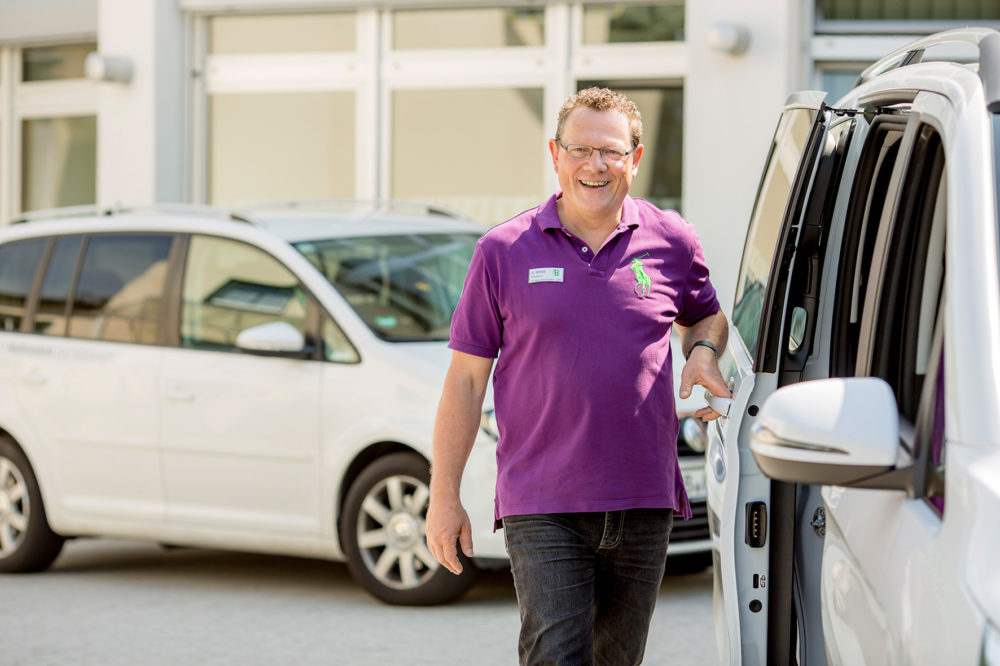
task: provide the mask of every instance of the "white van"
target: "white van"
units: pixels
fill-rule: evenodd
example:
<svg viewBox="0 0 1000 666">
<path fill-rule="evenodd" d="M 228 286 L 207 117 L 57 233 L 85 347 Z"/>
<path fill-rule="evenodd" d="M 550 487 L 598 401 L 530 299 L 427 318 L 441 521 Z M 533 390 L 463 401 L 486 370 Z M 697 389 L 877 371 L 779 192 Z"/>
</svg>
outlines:
<svg viewBox="0 0 1000 666">
<path fill-rule="evenodd" d="M 805 92 L 791 96 L 781 116 L 750 223 L 736 295 L 731 340 L 721 366 L 735 388 L 730 414 L 710 427 L 707 455 L 709 508 L 715 559 L 715 616 L 720 658 L 726 664 L 1000 664 L 1000 341 L 1000 224 L 1000 32 L 972 28 L 945 32 L 910 44 L 867 69 L 847 97 L 828 104 L 823 93 Z"/>
<path fill-rule="evenodd" d="M 105 535 L 150 539 L 158 542 L 347 560 L 354 576 L 379 599 L 398 604 L 435 604 L 459 597 L 473 581 L 475 566 L 458 578 L 440 567 L 427 550 L 424 535 L 433 421 L 450 353 L 446 348 L 451 318 L 481 228 L 467 221 L 424 209 L 349 204 L 338 209 L 304 207 L 260 209 L 248 216 L 189 206 L 33 213 L 28 221 L 0 230 L 0 572 L 41 570 L 53 561 L 67 536 Z M 506 564 L 503 540 L 491 531 L 496 439 L 481 431 L 464 478 L 463 495 L 473 519 L 479 565 Z"/>
</svg>

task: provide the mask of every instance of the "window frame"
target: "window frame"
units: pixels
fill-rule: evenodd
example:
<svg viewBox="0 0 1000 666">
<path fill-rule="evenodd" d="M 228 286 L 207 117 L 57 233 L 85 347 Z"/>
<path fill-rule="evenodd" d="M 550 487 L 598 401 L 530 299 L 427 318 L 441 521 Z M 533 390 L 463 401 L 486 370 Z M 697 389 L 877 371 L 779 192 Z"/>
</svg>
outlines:
<svg viewBox="0 0 1000 666">
<path fill-rule="evenodd" d="M 0 49 L 0 139 L 0 226 L 5 225 L 22 211 L 23 121 L 64 117 L 92 116 L 97 119 L 99 132 L 99 82 L 83 78 L 25 82 L 21 81 L 22 63 L 22 47 L 5 47 Z M 88 43 L 75 40 L 64 44 Z M 95 174 L 98 167 L 95 163 Z"/>
<path fill-rule="evenodd" d="M 392 140 L 391 95 L 397 90 L 460 88 L 541 88 L 543 92 L 543 136 L 554 137 L 557 113 L 564 100 L 576 91 L 578 81 L 655 82 L 684 87 L 689 66 L 686 41 L 588 45 L 582 44 L 583 1 L 569 4 L 544 4 L 544 44 L 540 47 L 511 47 L 472 49 L 398 50 L 392 49 L 392 10 L 412 6 L 394 2 L 375 8 L 357 8 L 357 51 L 313 54 L 243 55 L 214 56 L 208 52 L 208 21 L 222 9 L 209 0 L 186 0 L 183 7 L 190 10 L 187 26 L 189 71 L 193 72 L 187 83 L 190 101 L 186 143 L 190 168 L 186 188 L 193 203 L 208 203 L 209 148 L 208 101 L 211 94 L 320 90 L 355 90 L 356 99 L 355 197 L 362 200 L 390 199 Z M 536 156 L 544 178 L 539 188 L 546 193 L 559 188 L 544 143 Z M 540 7 L 529 2 L 509 2 L 502 6 Z M 471 5 L 446 3 L 440 7 L 462 9 Z M 250 64 L 272 70 L 270 75 L 251 69 Z M 247 6 L 240 13 L 260 13 Z"/>
</svg>

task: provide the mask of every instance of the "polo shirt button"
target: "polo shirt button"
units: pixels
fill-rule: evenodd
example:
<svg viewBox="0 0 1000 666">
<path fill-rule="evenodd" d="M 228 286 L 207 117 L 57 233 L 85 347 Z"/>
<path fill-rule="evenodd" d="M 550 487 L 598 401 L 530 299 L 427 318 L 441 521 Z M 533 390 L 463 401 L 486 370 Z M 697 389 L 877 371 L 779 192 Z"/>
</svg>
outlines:
<svg viewBox="0 0 1000 666">
<path fill-rule="evenodd" d="M 582 252 L 586 253 L 587 251 L 588 253 L 588 247 L 584 246 L 583 248 L 582 246 Z"/>
</svg>

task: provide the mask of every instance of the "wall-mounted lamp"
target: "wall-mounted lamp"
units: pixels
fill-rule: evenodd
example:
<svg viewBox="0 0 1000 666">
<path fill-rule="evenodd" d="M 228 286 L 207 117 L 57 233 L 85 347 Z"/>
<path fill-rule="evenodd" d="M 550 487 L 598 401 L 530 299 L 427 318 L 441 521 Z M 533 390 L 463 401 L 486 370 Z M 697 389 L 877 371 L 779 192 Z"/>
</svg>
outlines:
<svg viewBox="0 0 1000 666">
<path fill-rule="evenodd" d="M 732 55 L 740 55 L 748 49 L 750 44 L 750 31 L 744 26 L 726 22 L 716 22 L 707 33 L 707 43 L 713 49 Z"/>
<path fill-rule="evenodd" d="M 127 57 L 104 55 L 97 52 L 91 52 L 85 59 L 85 71 L 88 78 L 93 80 L 126 83 L 131 81 L 133 74 L 133 67 L 131 59 Z"/>
</svg>

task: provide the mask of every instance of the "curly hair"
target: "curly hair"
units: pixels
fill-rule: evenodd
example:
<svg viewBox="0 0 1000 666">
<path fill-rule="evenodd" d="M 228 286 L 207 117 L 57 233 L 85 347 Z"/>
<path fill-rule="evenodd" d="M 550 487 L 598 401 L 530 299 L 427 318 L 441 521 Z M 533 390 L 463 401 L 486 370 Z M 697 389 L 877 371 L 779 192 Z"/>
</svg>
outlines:
<svg viewBox="0 0 1000 666">
<path fill-rule="evenodd" d="M 580 91 L 566 100 L 560 109 L 557 122 L 556 139 L 560 140 L 567 118 L 574 109 L 584 107 L 599 111 L 620 111 L 628 120 L 633 149 L 640 144 L 642 129 L 641 116 L 635 104 L 626 96 L 618 92 L 605 88 L 592 87 Z"/>
</svg>

